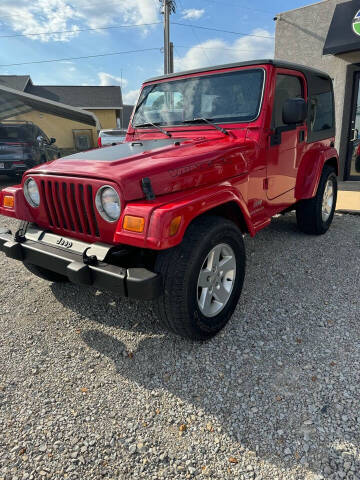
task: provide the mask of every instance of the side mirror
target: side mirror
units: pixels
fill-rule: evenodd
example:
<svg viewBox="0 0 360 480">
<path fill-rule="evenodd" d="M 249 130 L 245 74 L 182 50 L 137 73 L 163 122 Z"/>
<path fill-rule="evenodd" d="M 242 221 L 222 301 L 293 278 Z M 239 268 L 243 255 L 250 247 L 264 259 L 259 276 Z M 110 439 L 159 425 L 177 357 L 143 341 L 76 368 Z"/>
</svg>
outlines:
<svg viewBox="0 0 360 480">
<path fill-rule="evenodd" d="M 50 144 L 52 144 L 56 142 L 56 138 L 52 137 L 50 139 Z"/>
<path fill-rule="evenodd" d="M 296 97 L 298 98 L 291 98 L 286 100 L 283 106 L 283 110 L 282 114 L 283 118 L 283 122 L 288 125 L 291 124 L 298 124 L 303 123 L 307 116 L 307 105 L 304 99 Z"/>
</svg>

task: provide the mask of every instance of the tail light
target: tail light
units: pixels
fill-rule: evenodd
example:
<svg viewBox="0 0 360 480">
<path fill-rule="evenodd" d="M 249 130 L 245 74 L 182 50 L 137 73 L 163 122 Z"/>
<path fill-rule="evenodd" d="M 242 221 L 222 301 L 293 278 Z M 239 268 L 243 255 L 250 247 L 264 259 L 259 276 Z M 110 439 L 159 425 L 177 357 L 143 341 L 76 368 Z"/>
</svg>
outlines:
<svg viewBox="0 0 360 480">
<path fill-rule="evenodd" d="M 102 146 L 101 138 L 99 135 L 97 143 L 99 148 L 103 147 Z"/>
</svg>

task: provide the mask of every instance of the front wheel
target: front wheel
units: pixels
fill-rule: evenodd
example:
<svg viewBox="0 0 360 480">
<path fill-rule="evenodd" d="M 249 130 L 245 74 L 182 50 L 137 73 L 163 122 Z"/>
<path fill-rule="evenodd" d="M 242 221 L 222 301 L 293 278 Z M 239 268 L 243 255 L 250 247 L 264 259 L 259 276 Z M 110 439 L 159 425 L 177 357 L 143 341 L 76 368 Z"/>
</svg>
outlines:
<svg viewBox="0 0 360 480">
<path fill-rule="evenodd" d="M 325 165 L 320 179 L 316 196 L 310 199 L 300 201 L 296 209 L 296 214 L 298 227 L 305 233 L 319 235 L 326 233 L 332 222 L 335 211 L 337 198 L 337 179 L 335 169 L 329 165 Z"/>
<path fill-rule="evenodd" d="M 164 283 L 164 294 L 155 301 L 155 308 L 162 324 L 177 334 L 193 340 L 205 340 L 212 337 L 224 327 L 234 312 L 240 296 L 244 280 L 245 270 L 245 251 L 242 233 L 234 223 L 220 217 L 210 216 L 205 216 L 194 221 L 189 227 L 181 244 L 158 255 L 155 267 L 156 271 L 162 275 Z"/>
</svg>

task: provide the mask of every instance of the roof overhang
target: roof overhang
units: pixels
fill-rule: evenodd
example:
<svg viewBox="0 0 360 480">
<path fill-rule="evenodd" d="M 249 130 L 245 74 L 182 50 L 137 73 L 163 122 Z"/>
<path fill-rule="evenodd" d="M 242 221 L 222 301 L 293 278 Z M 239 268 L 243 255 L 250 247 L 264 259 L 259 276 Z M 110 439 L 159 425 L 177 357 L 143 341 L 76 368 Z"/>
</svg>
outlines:
<svg viewBox="0 0 360 480">
<path fill-rule="evenodd" d="M 0 121 L 34 110 L 50 114 L 89 125 L 94 126 L 99 130 L 101 129 L 101 125 L 95 114 L 91 112 L 64 104 L 46 99 L 27 93 L 3 86 L 0 86 Z"/>
<path fill-rule="evenodd" d="M 336 5 L 332 20 L 325 43 L 323 51 L 323 55 L 330 54 L 340 54 L 360 50 L 360 4 L 358 0 L 353 0 L 348 2 Z"/>
</svg>

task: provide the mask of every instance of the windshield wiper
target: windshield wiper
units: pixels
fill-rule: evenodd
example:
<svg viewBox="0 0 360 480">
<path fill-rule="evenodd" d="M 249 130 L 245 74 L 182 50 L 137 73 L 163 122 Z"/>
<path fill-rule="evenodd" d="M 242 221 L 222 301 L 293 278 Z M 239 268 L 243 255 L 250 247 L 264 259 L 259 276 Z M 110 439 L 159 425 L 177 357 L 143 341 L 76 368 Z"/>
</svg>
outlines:
<svg viewBox="0 0 360 480">
<path fill-rule="evenodd" d="M 220 127 L 214 123 L 213 123 L 212 119 L 205 118 L 203 117 L 198 117 L 200 118 L 195 118 L 191 120 L 186 120 L 182 123 L 195 123 L 204 122 L 212 126 L 221 132 L 226 135 L 229 135 L 229 132 L 224 128 Z"/>
<path fill-rule="evenodd" d="M 152 126 L 159 130 L 160 131 L 165 135 L 171 138 L 172 136 L 173 135 L 169 132 L 165 130 L 158 126 L 159 125 L 154 123 L 148 122 L 147 123 L 139 124 L 134 125 L 135 128 L 143 128 Z"/>
</svg>

